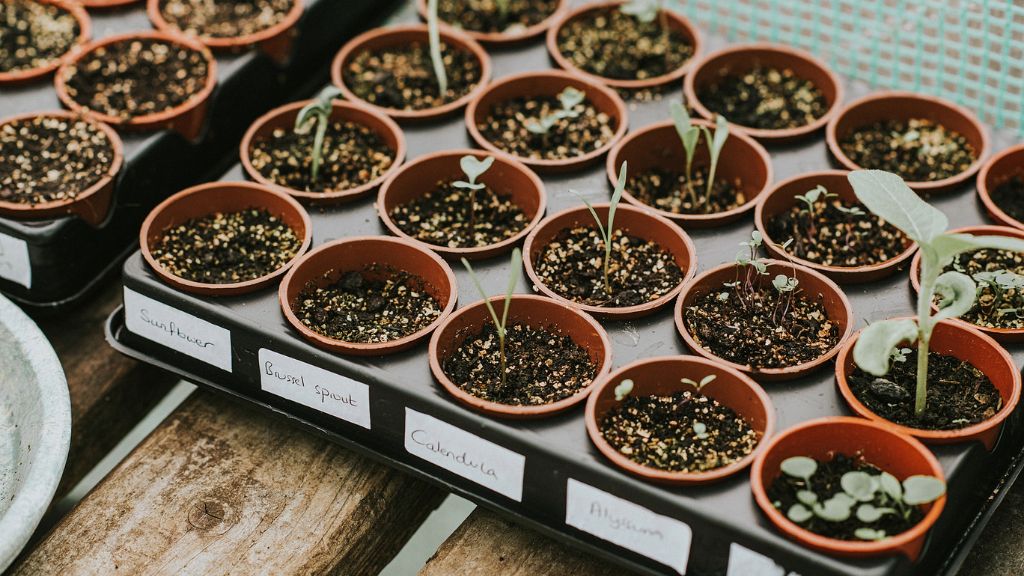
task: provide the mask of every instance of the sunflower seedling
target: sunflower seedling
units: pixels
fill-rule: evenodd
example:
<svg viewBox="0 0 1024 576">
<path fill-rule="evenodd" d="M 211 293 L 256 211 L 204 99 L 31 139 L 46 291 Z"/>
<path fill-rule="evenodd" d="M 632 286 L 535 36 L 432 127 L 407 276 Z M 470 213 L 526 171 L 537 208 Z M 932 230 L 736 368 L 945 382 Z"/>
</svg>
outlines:
<svg viewBox="0 0 1024 576">
<path fill-rule="evenodd" d="M 624 379 L 615 387 L 614 392 L 616 401 L 621 402 L 632 392 L 635 383 L 630 379 Z"/>
<path fill-rule="evenodd" d="M 526 127 L 528 131 L 534 134 L 546 135 L 557 122 L 563 119 L 570 118 L 575 118 L 580 115 L 580 111 L 576 110 L 576 107 L 583 102 L 586 96 L 584 92 L 577 89 L 569 85 L 557 95 L 561 108 L 553 111 L 547 114 L 542 115 L 539 121 L 534 119 L 527 122 Z"/>
<path fill-rule="evenodd" d="M 689 378 L 681 378 L 681 383 L 692 386 L 698 393 L 707 385 L 717 379 L 717 375 L 713 374 L 710 374 L 703 377 L 699 382 Z"/>
<path fill-rule="evenodd" d="M 687 192 L 694 207 L 698 206 L 698 200 L 696 191 L 692 181 L 692 166 L 698 142 L 701 134 L 699 128 L 693 125 L 691 118 L 685 107 L 678 101 L 672 101 L 669 106 L 674 125 L 684 149 L 685 157 L 685 176 Z"/>
<path fill-rule="evenodd" d="M 585 204 L 598 227 L 605 250 L 603 262 L 603 278 L 605 291 L 608 295 L 612 294 L 610 279 L 610 264 L 612 252 L 612 243 L 614 232 L 614 216 L 625 189 L 627 174 L 627 162 L 622 162 L 616 185 L 609 204 L 607 222 L 603 223 L 593 206 L 584 197 L 574 190 L 569 191 L 578 196 Z"/>
<path fill-rule="evenodd" d="M 472 282 L 483 299 L 494 325 L 499 341 L 500 385 L 503 389 L 506 384 L 506 368 L 507 364 L 506 351 L 508 320 L 512 296 L 520 277 L 522 265 L 522 255 L 519 248 L 515 248 L 512 253 L 510 264 L 511 270 L 507 287 L 504 296 L 503 310 L 501 315 L 499 316 L 474 272 L 469 262 L 464 257 L 460 260 L 468 272 Z"/>
<path fill-rule="evenodd" d="M 476 226 L 475 216 L 476 202 L 476 191 L 486 188 L 485 184 L 477 182 L 477 178 L 484 174 L 493 164 L 495 159 L 492 155 L 480 160 L 471 155 L 465 155 L 460 160 L 460 166 L 466 177 L 466 181 L 454 181 L 452 184 L 455 188 L 469 190 L 470 198 L 470 228 L 475 230 Z"/>
<path fill-rule="evenodd" d="M 429 47 L 434 73 L 438 83 L 439 93 L 439 99 L 443 100 L 447 94 L 448 86 L 448 80 L 442 54 L 440 36 L 440 22 L 438 14 L 438 0 L 428 0 L 427 22 L 428 26 L 428 35 Z"/>
<path fill-rule="evenodd" d="M 333 109 L 333 100 L 341 95 L 341 91 L 332 85 L 321 91 L 315 99 L 300 110 L 296 117 L 294 132 L 303 135 L 307 134 L 315 127 L 314 143 L 311 152 L 311 178 L 314 183 L 318 181 L 324 150 L 324 142 L 329 122 Z"/>
</svg>

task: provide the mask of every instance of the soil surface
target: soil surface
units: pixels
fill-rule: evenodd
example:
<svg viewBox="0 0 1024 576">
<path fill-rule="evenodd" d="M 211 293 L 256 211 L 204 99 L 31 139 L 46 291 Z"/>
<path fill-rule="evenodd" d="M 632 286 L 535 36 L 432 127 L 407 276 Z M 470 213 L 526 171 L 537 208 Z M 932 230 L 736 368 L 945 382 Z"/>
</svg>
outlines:
<svg viewBox="0 0 1024 576">
<path fill-rule="evenodd" d="M 536 273 L 545 285 L 560 296 L 582 304 L 607 307 L 623 307 L 643 304 L 657 299 L 676 288 L 683 281 L 684 273 L 677 264 L 671 253 L 654 243 L 616 229 L 613 233 L 609 273 L 610 295 L 606 290 L 603 270 L 605 255 L 604 241 L 596 226 L 574 228 L 562 232 L 542 248 L 534 263 Z"/>
<path fill-rule="evenodd" d="M 499 3 L 494 0 L 438 0 L 438 12 L 440 20 L 467 31 L 490 33 L 513 33 L 538 24 L 553 14 L 558 8 L 558 0 L 508 0 L 507 12 L 502 13 L 499 8 Z"/>
<path fill-rule="evenodd" d="M 1002 399 L 997 389 L 982 372 L 969 363 L 934 352 L 929 352 L 927 399 L 925 412 L 918 418 L 914 413 L 917 366 L 917 350 L 912 348 L 903 361 L 894 361 L 888 375 L 881 377 L 872 376 L 855 367 L 847 382 L 852 392 L 868 409 L 887 420 L 909 427 L 932 430 L 955 430 L 981 422 L 993 416 L 1002 407 Z"/>
<path fill-rule="evenodd" d="M 376 133 L 364 126 L 350 122 L 331 122 L 324 136 L 322 159 L 317 180 L 312 182 L 312 154 L 315 137 L 315 128 L 308 133 L 300 134 L 293 130 L 279 129 L 273 130 L 269 137 L 256 139 L 251 144 L 250 159 L 253 167 L 264 177 L 278 185 L 294 190 L 318 192 L 331 192 L 348 190 L 361 186 L 379 178 L 393 165 L 395 154 Z"/>
<path fill-rule="evenodd" d="M 78 39 L 80 28 L 78 22 L 70 12 L 55 5 L 26 0 L 4 0 L 0 5 L 0 73 L 24 71 L 45 66 L 57 60 L 73 48 Z"/>
<path fill-rule="evenodd" d="M 265 210 L 253 208 L 238 212 L 218 213 L 190 220 L 165 232 L 152 249 L 153 258 L 168 272 L 183 279 L 206 284 L 223 284 L 243 282 L 271 274 L 289 262 L 301 248 L 302 240 L 292 228 Z"/>
<path fill-rule="evenodd" d="M 373 264 L 361 271 L 350 271 L 343 274 L 336 282 L 320 287 L 311 282 L 301 292 L 293 309 L 300 321 L 312 330 L 331 339 L 356 343 L 381 343 L 399 339 L 424 329 L 440 316 L 442 309 L 431 295 L 422 279 L 409 273 Z"/>
<path fill-rule="evenodd" d="M 760 441 L 760 434 L 732 409 L 705 395 L 687 390 L 668 396 L 629 396 L 609 410 L 599 424 L 602 436 L 621 453 L 638 464 L 646 467 L 674 472 L 703 472 L 726 466 L 741 459 L 751 453 Z"/>
<path fill-rule="evenodd" d="M 492 245 L 516 235 L 528 225 L 529 220 L 521 209 L 507 196 L 498 195 L 488 188 L 474 191 L 453 187 L 450 182 L 438 182 L 433 190 L 408 203 L 397 206 L 389 215 L 401 231 L 416 239 L 433 245 L 454 248 L 471 248 Z"/>
<path fill-rule="evenodd" d="M 560 333 L 557 327 L 536 328 L 520 324 L 509 325 L 506 341 L 506 379 L 503 387 L 501 379 L 500 344 L 494 324 L 487 322 L 480 334 L 468 336 L 443 363 L 443 372 L 462 390 L 481 399 L 508 405 L 541 405 L 548 404 L 573 396 L 589 385 L 596 375 L 597 367 L 585 349 L 577 344 L 568 336 Z"/>
<path fill-rule="evenodd" d="M 5 123 L 0 128 L 0 201 L 32 204 L 73 199 L 108 175 L 114 161 L 114 148 L 106 134 L 95 125 L 83 120 L 72 120 L 47 116 L 39 116 L 34 118 Z"/>
<path fill-rule="evenodd" d="M 990 193 L 993 202 L 1004 212 L 1009 216 L 1019 221 L 1024 221 L 1024 179 L 1020 176 L 1016 176 L 995 187 Z"/>
<path fill-rule="evenodd" d="M 124 119 L 163 112 L 188 102 L 205 87 L 209 67 L 203 53 L 180 45 L 152 39 L 118 41 L 91 51 L 68 70 L 66 80 L 67 92 L 73 100 L 93 111 Z"/>
<path fill-rule="evenodd" d="M 282 22 L 293 7 L 295 0 L 162 0 L 160 4 L 160 13 L 167 22 L 187 34 L 207 38 L 231 38 L 250 35 L 270 28 Z"/>
<path fill-rule="evenodd" d="M 443 96 L 439 94 L 439 88 L 426 42 L 416 42 L 374 51 L 364 50 L 355 54 L 346 65 L 343 71 L 344 82 L 355 95 L 365 101 L 380 107 L 404 110 L 419 110 L 438 107 L 457 100 L 472 91 L 481 80 L 482 72 L 481 64 L 473 53 L 455 48 L 441 41 L 441 50 L 448 81 L 447 91 Z"/>
<path fill-rule="evenodd" d="M 960 319 L 982 327 L 991 328 L 1014 329 L 1024 329 L 1024 289 L 1000 286 L 975 278 L 978 289 L 975 305 Z M 1007 271 L 1024 276 L 1024 254 L 1001 250 L 984 249 L 959 254 L 944 271 L 958 271 L 973 277 L 978 273 Z"/>
<path fill-rule="evenodd" d="M 936 181 L 955 176 L 967 170 L 976 159 L 976 152 L 964 136 L 926 119 L 880 121 L 857 129 L 839 142 L 840 148 L 849 159 L 862 168 L 883 170 L 895 173 L 910 182 L 923 182 Z"/>
<path fill-rule="evenodd" d="M 484 121 L 478 124 L 477 128 L 486 139 L 503 151 L 523 158 L 553 160 L 569 159 L 585 155 L 602 147 L 613 139 L 617 127 L 609 115 L 599 111 L 588 99 L 572 108 L 578 116 L 559 119 L 544 135 L 531 132 L 526 127 L 562 108 L 557 97 L 514 98 L 496 105 Z"/>
<path fill-rule="evenodd" d="M 617 9 L 604 10 L 591 10 L 568 22 L 558 33 L 557 42 L 559 52 L 576 67 L 589 73 L 608 78 L 623 80 L 644 80 L 668 74 L 682 67 L 693 56 L 693 47 L 685 36 L 675 28 L 669 27 L 668 42 L 664 34 L 663 19 L 659 17 L 648 23 L 643 23 L 633 16 L 623 14 Z"/>
<path fill-rule="evenodd" d="M 723 116 L 735 124 L 753 128 L 775 130 L 798 128 L 812 123 L 826 114 L 828 110 L 828 104 L 821 90 L 812 82 L 796 75 L 792 70 L 758 66 L 743 74 L 723 75 L 718 82 L 708 85 L 698 96 L 702 104 L 710 111 Z"/>
<path fill-rule="evenodd" d="M 675 171 L 655 168 L 630 177 L 628 190 L 636 199 L 654 208 L 676 214 L 714 214 L 738 208 L 747 202 L 742 183 L 739 179 L 731 180 L 716 175 L 716 181 L 713 186 L 710 197 L 707 197 L 707 186 L 708 168 L 704 166 L 694 166 L 691 174 L 693 191 L 697 200 L 695 204 L 692 198 L 684 170 Z"/>
</svg>

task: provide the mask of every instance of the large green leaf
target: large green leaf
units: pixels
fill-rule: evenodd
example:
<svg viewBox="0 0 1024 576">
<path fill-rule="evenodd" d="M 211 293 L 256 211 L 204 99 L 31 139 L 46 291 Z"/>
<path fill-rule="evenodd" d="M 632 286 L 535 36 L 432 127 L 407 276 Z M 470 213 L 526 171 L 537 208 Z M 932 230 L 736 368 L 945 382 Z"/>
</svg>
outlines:
<svg viewBox="0 0 1024 576">
<path fill-rule="evenodd" d="M 890 368 L 890 360 L 893 349 L 902 343 L 916 341 L 918 334 L 918 326 L 915 320 L 908 319 L 901 320 L 889 320 L 873 323 L 866 328 L 858 338 L 853 350 L 854 360 L 857 366 L 866 372 L 876 376 L 882 376 L 888 373 Z"/>
<path fill-rule="evenodd" d="M 974 304 L 977 293 L 977 287 L 974 281 L 968 276 L 959 272 L 951 271 L 938 276 L 935 286 L 936 294 L 941 296 L 941 308 L 933 317 L 935 322 L 945 319 L 957 318 L 968 312 Z"/>
<path fill-rule="evenodd" d="M 940 266 L 945 267 L 959 253 L 987 248 L 1017 252 L 1024 252 L 1024 240 L 1012 237 L 991 235 L 983 236 L 975 236 L 968 234 L 945 234 L 934 239 L 932 246 L 934 256 Z"/>
<path fill-rule="evenodd" d="M 948 220 L 944 213 L 928 204 L 909 188 L 899 176 L 888 172 L 876 170 L 860 170 L 849 173 L 848 178 L 859 200 L 872 212 L 898 228 L 913 240 L 919 243 L 929 243 L 948 228 Z"/>
</svg>

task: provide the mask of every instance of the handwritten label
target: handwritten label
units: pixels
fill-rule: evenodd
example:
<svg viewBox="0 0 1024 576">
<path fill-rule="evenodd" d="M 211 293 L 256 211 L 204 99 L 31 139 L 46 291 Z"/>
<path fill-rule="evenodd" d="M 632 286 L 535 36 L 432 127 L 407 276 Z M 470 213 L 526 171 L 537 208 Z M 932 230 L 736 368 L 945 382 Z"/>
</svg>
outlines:
<svg viewBox="0 0 1024 576">
<path fill-rule="evenodd" d="M 261 348 L 258 355 L 261 373 L 261 388 L 265 391 L 366 428 L 370 429 L 369 389 L 367 385 L 346 377 L 289 357 L 270 350 Z"/>
<path fill-rule="evenodd" d="M 521 502 L 525 457 L 521 455 L 428 415 L 406 408 L 405 437 L 405 448 L 410 453 L 517 501 Z"/>
<path fill-rule="evenodd" d="M 0 277 L 21 285 L 27 288 L 31 288 L 31 268 L 27 243 L 23 240 L 0 233 Z"/>
<path fill-rule="evenodd" d="M 794 572 L 787 573 L 785 569 L 777 564 L 771 559 L 736 543 L 731 543 L 730 548 L 729 560 L 726 576 L 800 576 Z"/>
<path fill-rule="evenodd" d="M 131 332 L 227 371 L 232 372 L 231 336 L 230 331 L 138 293 L 126 287 L 124 291 L 125 318 L 127 327 Z"/>
<path fill-rule="evenodd" d="M 567 484 L 566 507 L 566 523 L 571 526 L 671 567 L 680 574 L 685 574 L 688 562 L 692 533 L 688 525 L 678 520 L 658 514 L 648 509 L 569 477 Z"/>
</svg>

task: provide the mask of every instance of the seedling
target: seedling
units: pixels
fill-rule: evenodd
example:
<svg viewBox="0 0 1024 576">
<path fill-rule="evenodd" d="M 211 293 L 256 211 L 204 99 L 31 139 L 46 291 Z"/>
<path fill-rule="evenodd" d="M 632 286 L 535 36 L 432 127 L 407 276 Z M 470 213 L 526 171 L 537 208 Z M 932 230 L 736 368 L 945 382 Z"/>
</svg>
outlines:
<svg viewBox="0 0 1024 576">
<path fill-rule="evenodd" d="M 834 194 L 830 194 L 824 186 L 819 185 L 815 188 L 810 190 L 803 195 L 796 195 L 795 199 L 803 203 L 806 207 L 800 211 L 800 215 L 806 215 L 807 225 L 807 232 L 808 238 L 812 239 L 817 237 L 817 231 L 815 222 L 817 214 L 817 204 L 819 199 L 823 199 L 827 206 L 828 199 L 837 196 Z"/>
<path fill-rule="evenodd" d="M 624 379 L 614 388 L 615 400 L 621 402 L 633 391 L 634 383 L 631 379 Z"/>
<path fill-rule="evenodd" d="M 471 280 L 484 301 L 495 327 L 499 342 L 500 368 L 500 384 L 503 389 L 506 385 L 506 372 L 507 360 L 506 355 L 507 325 L 512 296 L 520 277 L 522 265 L 522 255 L 519 248 L 515 248 L 512 253 L 510 264 L 511 271 L 506 291 L 505 290 L 503 311 L 500 318 L 468 261 L 464 257 L 460 260 L 469 273 Z"/>
<path fill-rule="evenodd" d="M 697 206 L 698 202 L 697 194 L 692 182 L 692 166 L 698 142 L 701 134 L 699 128 L 693 125 L 691 118 L 685 107 L 678 101 L 671 101 L 670 106 L 670 111 L 676 129 L 684 149 L 686 161 L 685 176 L 687 191 L 693 206 Z"/>
<path fill-rule="evenodd" d="M 790 255 L 788 248 L 793 242 L 792 238 L 778 246 L 779 250 L 786 258 L 792 267 L 793 275 L 777 274 L 773 280 L 772 285 L 779 294 L 779 298 L 772 315 L 772 319 L 776 326 L 780 322 L 785 319 L 787 313 L 792 305 L 792 301 L 798 290 L 799 280 L 796 276 L 796 264 Z"/>
<path fill-rule="evenodd" d="M 957 271 L 941 272 L 959 253 L 986 248 L 1024 252 L 1024 240 L 1002 236 L 977 236 L 945 232 L 949 221 L 944 213 L 928 204 L 909 188 L 899 176 L 883 171 L 866 170 L 852 172 L 848 177 L 860 201 L 873 213 L 897 228 L 921 247 L 920 286 L 917 304 L 917 319 L 888 320 L 871 324 L 863 331 L 854 348 L 854 360 L 858 367 L 871 375 L 884 376 L 889 372 L 892 350 L 903 343 L 918 344 L 915 415 L 920 416 L 926 409 L 929 345 L 934 327 L 940 320 L 958 317 L 969 311 L 975 302 L 977 291 L 975 282 L 967 275 Z M 931 314 L 931 305 L 937 293 L 941 298 L 936 314 Z"/>
<path fill-rule="evenodd" d="M 692 425 L 692 429 L 697 439 L 706 439 L 710 436 L 707 430 L 707 426 L 701 422 L 695 421 Z"/>
<path fill-rule="evenodd" d="M 607 223 L 603 223 L 593 206 L 584 197 L 574 190 L 569 190 L 579 197 L 585 204 L 597 225 L 605 248 L 605 255 L 603 261 L 603 277 L 605 290 L 608 295 L 613 294 L 610 282 L 610 265 L 612 250 L 612 242 L 614 231 L 614 218 L 617 207 L 620 202 L 625 189 L 627 174 L 627 162 L 622 162 L 616 185 L 609 204 Z"/>
<path fill-rule="evenodd" d="M 465 189 L 470 191 L 470 227 L 475 230 L 476 226 L 475 218 L 476 196 L 476 191 L 486 188 L 486 185 L 482 183 L 477 183 L 477 178 L 484 174 L 493 164 L 495 159 L 492 155 L 487 157 L 482 160 L 478 160 L 475 156 L 467 155 L 460 158 L 460 166 L 466 176 L 467 181 L 453 181 L 452 186 L 459 189 Z"/>
<path fill-rule="evenodd" d="M 668 14 L 663 8 L 663 0 L 629 0 L 619 7 L 620 12 L 626 15 L 632 16 L 642 23 L 650 23 L 659 17 L 659 26 L 661 30 L 661 44 L 667 47 L 669 40 Z"/>
<path fill-rule="evenodd" d="M 294 132 L 298 134 L 308 134 L 315 124 L 316 129 L 311 156 L 312 163 L 311 170 L 311 178 L 314 183 L 318 181 L 319 173 L 322 162 L 324 141 L 333 107 L 333 100 L 341 95 L 341 91 L 332 85 L 320 91 L 318 97 L 301 109 L 296 118 Z"/>
<path fill-rule="evenodd" d="M 681 378 L 681 383 L 694 387 L 698 393 L 707 385 L 714 381 L 718 376 L 714 374 L 710 374 L 703 377 L 699 382 L 688 378 Z"/>
<path fill-rule="evenodd" d="M 428 12 L 427 17 L 429 46 L 431 58 L 435 76 L 437 80 L 439 88 L 439 97 L 442 101 L 447 94 L 448 86 L 448 81 L 441 50 L 438 9 L 438 0 L 428 0 Z"/>
<path fill-rule="evenodd" d="M 978 284 L 978 297 L 982 294 L 984 288 L 990 289 L 993 295 L 993 300 L 986 307 L 1000 317 L 1010 314 L 1015 314 L 1019 313 L 1019 308 L 1002 307 L 1005 303 L 1011 289 L 1019 298 L 1024 285 L 1024 276 L 1008 270 L 1000 270 L 996 271 L 985 271 L 976 273 L 972 277 Z"/>
<path fill-rule="evenodd" d="M 704 126 L 700 127 L 709 148 L 710 158 L 704 203 L 707 211 L 708 201 L 711 196 L 719 160 L 721 152 L 725 144 L 729 134 L 728 124 L 723 115 L 717 115 L 715 130 L 713 135 L 708 128 Z"/>
<path fill-rule="evenodd" d="M 586 97 L 585 93 L 569 85 L 557 95 L 561 108 L 550 113 L 542 115 L 539 121 L 534 119 L 529 121 L 526 125 L 527 130 L 532 133 L 543 135 L 547 134 L 555 124 L 562 119 L 579 117 L 580 112 L 574 108 L 582 103 Z"/>
<path fill-rule="evenodd" d="M 758 256 L 758 251 L 763 242 L 763 236 L 757 229 L 751 232 L 751 240 L 740 244 L 741 248 L 735 257 L 736 269 L 736 280 L 726 286 L 733 288 L 741 304 L 746 309 L 748 299 L 753 298 L 756 291 L 755 280 L 757 276 L 767 275 L 767 262 Z"/>
<path fill-rule="evenodd" d="M 905 347 L 901 348 L 894 348 L 890 356 L 890 360 L 894 363 L 899 362 L 906 362 L 907 358 L 912 351 L 912 349 Z"/>
</svg>

